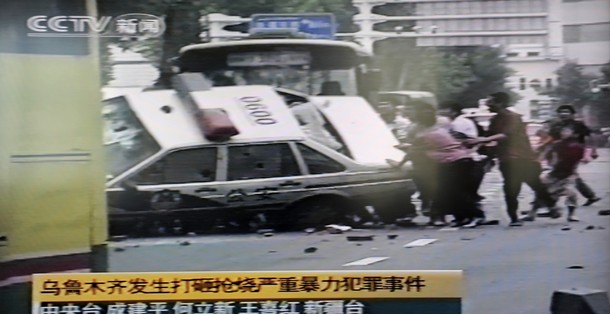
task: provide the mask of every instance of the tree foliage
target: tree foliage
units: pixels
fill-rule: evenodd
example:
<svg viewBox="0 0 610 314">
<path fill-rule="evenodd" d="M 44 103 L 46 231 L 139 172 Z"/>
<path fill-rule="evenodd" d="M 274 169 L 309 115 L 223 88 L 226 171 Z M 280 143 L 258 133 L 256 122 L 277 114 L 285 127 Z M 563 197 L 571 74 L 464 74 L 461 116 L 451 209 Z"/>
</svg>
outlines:
<svg viewBox="0 0 610 314">
<path fill-rule="evenodd" d="M 595 80 L 602 84 L 610 82 L 610 63 L 605 64 L 600 70 L 599 76 L 583 73 L 583 67 L 577 63 L 569 62 L 564 65 L 556 71 L 558 83 L 555 87 L 549 94 L 557 98 L 561 104 L 570 104 L 580 111 L 587 105 L 589 108 L 589 113 L 593 118 L 594 126 L 606 126 L 610 125 L 610 92 L 602 90 L 595 92 L 592 89 L 593 85 L 591 83 Z"/>
<path fill-rule="evenodd" d="M 503 90 L 507 78 L 512 72 L 507 66 L 498 49 L 482 47 L 463 49 L 450 48 L 416 47 L 413 39 L 393 39 L 380 43 L 375 49 L 377 60 L 384 74 L 383 89 L 388 90 L 421 90 L 433 92 L 441 102 L 449 100 L 458 102 L 468 107 L 476 107 L 479 100 L 496 91 Z"/>
<path fill-rule="evenodd" d="M 579 109 L 583 107 L 586 104 L 592 101 L 593 96 L 590 90 L 589 83 L 595 77 L 582 73 L 582 66 L 570 61 L 556 71 L 558 84 L 556 86 L 549 94 L 554 97 L 558 98 L 559 102 L 565 104 L 569 104 Z"/>
</svg>

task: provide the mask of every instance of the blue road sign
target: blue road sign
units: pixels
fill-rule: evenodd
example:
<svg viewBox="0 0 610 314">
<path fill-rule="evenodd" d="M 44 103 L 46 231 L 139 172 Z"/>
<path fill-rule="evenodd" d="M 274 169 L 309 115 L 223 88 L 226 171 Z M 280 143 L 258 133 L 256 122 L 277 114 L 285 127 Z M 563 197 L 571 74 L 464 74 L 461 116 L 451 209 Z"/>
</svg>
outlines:
<svg viewBox="0 0 610 314">
<path fill-rule="evenodd" d="M 283 30 L 294 31 L 303 34 L 309 38 L 328 39 L 334 39 L 336 28 L 334 15 L 329 13 L 323 14 L 257 14 L 253 15 L 250 24 L 250 33 L 265 31 L 276 31 Z"/>
</svg>

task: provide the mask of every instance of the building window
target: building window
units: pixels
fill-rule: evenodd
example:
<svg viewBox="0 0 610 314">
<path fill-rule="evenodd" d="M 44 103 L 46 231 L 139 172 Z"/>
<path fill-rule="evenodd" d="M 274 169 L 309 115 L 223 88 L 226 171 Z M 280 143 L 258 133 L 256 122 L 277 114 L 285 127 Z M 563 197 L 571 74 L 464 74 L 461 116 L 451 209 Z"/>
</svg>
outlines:
<svg viewBox="0 0 610 314">
<path fill-rule="evenodd" d="M 546 80 L 546 87 L 545 85 L 546 89 L 548 89 L 549 90 L 553 88 L 553 83 L 552 79 L 548 78 Z"/>
<path fill-rule="evenodd" d="M 536 79 L 534 79 L 530 81 L 530 87 L 535 90 L 537 91 L 541 88 L 541 84 L 540 80 Z"/>
<path fill-rule="evenodd" d="M 519 53 L 517 52 L 509 52 L 505 55 L 508 57 L 518 57 L 519 55 Z"/>
<path fill-rule="evenodd" d="M 563 26 L 563 39 L 564 43 L 573 43 L 580 42 L 580 25 L 565 25 L 567 26 Z"/>
<path fill-rule="evenodd" d="M 535 57 L 540 55 L 540 52 L 527 52 L 527 56 L 530 57 Z"/>
<path fill-rule="evenodd" d="M 571 25 L 563 26 L 563 39 L 564 43 L 594 42 L 603 41 L 607 41 L 610 36 L 610 23 L 597 23 L 593 24 Z"/>
<path fill-rule="evenodd" d="M 525 90 L 525 85 L 526 81 L 525 78 L 520 78 L 519 81 L 519 89 L 521 90 Z"/>
</svg>

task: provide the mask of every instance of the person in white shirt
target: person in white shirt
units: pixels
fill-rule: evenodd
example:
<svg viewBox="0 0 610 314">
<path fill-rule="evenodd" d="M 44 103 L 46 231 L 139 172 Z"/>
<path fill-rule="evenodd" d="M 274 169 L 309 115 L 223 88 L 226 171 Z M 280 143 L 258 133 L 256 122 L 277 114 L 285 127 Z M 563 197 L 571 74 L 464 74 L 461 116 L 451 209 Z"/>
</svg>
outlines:
<svg viewBox="0 0 610 314">
<path fill-rule="evenodd" d="M 451 130 L 454 132 L 460 133 L 469 138 L 475 138 L 479 136 L 477 127 L 474 121 L 466 117 L 462 113 L 462 106 L 458 104 L 452 104 L 452 107 L 449 108 L 449 117 L 452 121 L 451 122 Z"/>
<path fill-rule="evenodd" d="M 464 108 L 461 104 L 454 102 L 448 102 L 441 105 L 446 111 L 446 115 L 451 121 L 449 125 L 451 134 L 457 139 L 461 141 L 468 139 L 476 138 L 484 134 L 479 134 L 479 129 L 474 121 L 464 116 L 462 112 Z M 474 193 L 473 198 L 477 200 L 477 217 L 464 226 L 467 227 L 475 227 L 479 224 L 483 223 L 485 217 L 484 213 L 481 209 L 480 201 L 484 198 L 478 194 L 478 191 L 485 174 L 485 166 L 488 160 L 487 156 L 479 154 L 476 149 L 472 149 L 471 154 L 471 158 L 475 161 L 475 165 L 472 170 L 471 182 L 472 186 L 468 190 Z"/>
</svg>

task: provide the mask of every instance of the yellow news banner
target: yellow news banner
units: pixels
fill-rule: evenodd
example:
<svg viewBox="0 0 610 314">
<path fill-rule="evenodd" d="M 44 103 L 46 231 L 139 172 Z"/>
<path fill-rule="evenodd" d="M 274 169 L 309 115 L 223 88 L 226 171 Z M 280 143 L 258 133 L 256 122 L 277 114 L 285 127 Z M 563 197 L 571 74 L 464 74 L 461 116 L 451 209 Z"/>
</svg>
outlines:
<svg viewBox="0 0 610 314">
<path fill-rule="evenodd" d="M 462 270 L 416 271 L 387 271 L 288 271 L 242 272 L 188 272 L 124 273 L 81 273 L 37 274 L 33 275 L 33 302 L 136 301 L 229 300 L 269 300 L 326 299 L 398 299 L 421 298 L 461 298 L 463 294 L 462 279 Z"/>
</svg>

